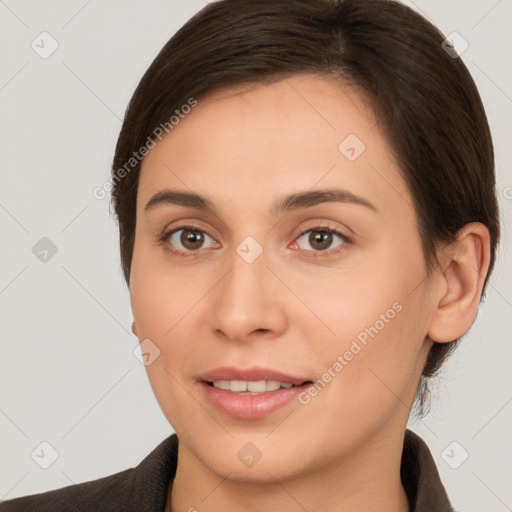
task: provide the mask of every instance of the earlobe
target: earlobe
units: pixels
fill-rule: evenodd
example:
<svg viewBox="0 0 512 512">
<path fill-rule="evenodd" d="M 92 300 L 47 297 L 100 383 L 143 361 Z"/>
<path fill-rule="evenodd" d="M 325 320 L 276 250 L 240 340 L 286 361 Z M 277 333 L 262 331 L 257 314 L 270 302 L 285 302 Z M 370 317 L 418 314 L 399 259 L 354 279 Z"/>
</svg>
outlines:
<svg viewBox="0 0 512 512">
<path fill-rule="evenodd" d="M 137 336 L 137 331 L 135 321 L 133 321 L 132 324 L 132 333 Z"/>
<path fill-rule="evenodd" d="M 489 269 L 490 259 L 490 237 L 489 230 L 481 223 L 474 222 L 466 225 L 460 230 L 456 241 L 445 248 L 442 253 L 442 273 L 439 277 L 443 282 L 442 290 L 433 314 L 428 334 L 430 339 L 440 343 L 453 341 L 467 332 L 474 321 L 478 308 L 485 278 Z"/>
</svg>

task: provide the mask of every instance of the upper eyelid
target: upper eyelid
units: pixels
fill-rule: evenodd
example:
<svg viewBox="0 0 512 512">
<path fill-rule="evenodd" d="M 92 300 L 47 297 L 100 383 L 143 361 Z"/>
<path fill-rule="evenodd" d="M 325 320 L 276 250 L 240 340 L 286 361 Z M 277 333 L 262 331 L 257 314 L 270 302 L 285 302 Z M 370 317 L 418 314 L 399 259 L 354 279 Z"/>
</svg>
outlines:
<svg viewBox="0 0 512 512">
<path fill-rule="evenodd" d="M 355 232 L 347 226 L 340 227 L 332 225 L 337 221 L 317 219 L 311 219 L 305 222 L 310 224 L 308 228 L 303 228 L 297 232 L 297 228 L 291 231 L 297 235 L 303 234 L 307 229 L 321 228 L 325 228 L 342 232 L 345 230 L 351 233 L 348 235 L 343 235 L 348 238 L 356 236 Z M 176 221 L 180 223 L 175 227 L 168 227 L 175 222 L 166 224 L 166 225 L 161 231 L 162 235 L 170 233 L 174 231 L 192 226 L 196 229 L 203 231 L 209 234 L 210 228 L 208 227 L 202 227 L 202 221 L 194 220 L 187 221 L 187 219 Z M 218 232 L 214 227 L 214 232 Z M 230 228 L 230 234 L 232 231 Z"/>
<path fill-rule="evenodd" d="M 320 231 L 324 230 L 333 232 L 337 232 L 340 235 L 348 239 L 350 238 L 349 236 L 344 234 L 342 229 L 328 224 L 324 224 L 320 223 L 321 224 L 316 224 L 312 226 L 300 229 L 298 233 L 294 237 L 301 236 L 309 231 Z"/>
<path fill-rule="evenodd" d="M 300 230 L 294 229 L 292 233 L 296 236 L 300 236 L 310 230 L 316 230 L 326 229 L 339 232 L 348 239 L 351 236 L 343 234 L 343 230 L 346 229 L 352 233 L 354 232 L 349 228 L 341 228 L 331 225 L 329 221 L 314 220 L 310 226 L 299 229 Z M 204 232 L 212 238 L 215 238 L 209 233 L 209 229 L 201 227 L 199 222 L 194 221 L 188 222 L 183 220 L 182 223 L 175 227 L 171 227 L 167 226 L 163 228 L 161 232 L 162 236 L 170 234 L 183 229 L 193 229 Z"/>
<path fill-rule="evenodd" d="M 167 224 L 161 231 L 161 236 L 168 235 L 182 229 L 188 229 L 192 228 L 196 230 L 204 232 L 214 239 L 210 233 L 210 228 L 202 227 L 201 222 L 194 220 L 195 221 L 180 220 L 176 226 L 171 226 L 171 224 L 175 224 L 174 222 Z"/>
</svg>

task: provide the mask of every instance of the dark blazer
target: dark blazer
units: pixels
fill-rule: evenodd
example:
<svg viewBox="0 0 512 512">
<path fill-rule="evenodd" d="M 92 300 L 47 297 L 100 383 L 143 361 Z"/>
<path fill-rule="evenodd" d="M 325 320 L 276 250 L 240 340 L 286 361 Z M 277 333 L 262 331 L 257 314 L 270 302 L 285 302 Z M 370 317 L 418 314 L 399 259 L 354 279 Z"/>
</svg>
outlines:
<svg viewBox="0 0 512 512">
<path fill-rule="evenodd" d="M 156 447 L 138 466 L 103 478 L 50 491 L 0 502 L 0 512 L 107 512 L 115 511 L 138 512 L 163 512 L 165 508 L 167 489 L 176 472 L 178 449 L 178 436 L 173 434 Z M 440 479 L 435 463 L 427 446 L 422 439 L 410 430 L 406 430 L 401 465 L 401 479 L 409 499 L 411 512 L 454 512 Z"/>
</svg>

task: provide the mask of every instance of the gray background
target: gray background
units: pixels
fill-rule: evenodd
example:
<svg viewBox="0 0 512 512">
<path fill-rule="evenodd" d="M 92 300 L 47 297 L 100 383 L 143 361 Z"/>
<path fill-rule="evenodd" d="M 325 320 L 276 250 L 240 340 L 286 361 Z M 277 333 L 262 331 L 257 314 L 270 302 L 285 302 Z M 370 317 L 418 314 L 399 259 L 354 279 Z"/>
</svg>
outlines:
<svg viewBox="0 0 512 512">
<path fill-rule="evenodd" d="M 0 193 L 1 263 L 0 286 L 1 325 L 0 390 L 0 497 L 10 498 L 91 480 L 134 466 L 172 431 L 153 395 L 143 366 L 132 353 L 138 344 L 130 329 L 132 319 L 128 293 L 121 276 L 116 225 L 109 211 L 108 198 L 96 200 L 91 191 L 106 181 L 125 106 L 144 71 L 170 36 L 192 15 L 205 5 L 205 1 L 42 1 L 0 0 L 0 106 L 1 110 L 0 161 L 2 167 Z M 447 35 L 456 30 L 470 45 L 462 56 L 479 88 L 489 117 L 495 144 L 498 186 L 503 220 L 503 239 L 495 272 L 475 324 L 434 387 L 438 394 L 431 413 L 421 421 L 411 419 L 409 426 L 426 440 L 435 458 L 444 483 L 457 510 L 499 512 L 512 510 L 512 433 L 511 254 L 512 183 L 510 135 L 512 131 L 511 1 L 418 1 L 406 3 L 424 14 Z M 60 47 L 45 60 L 30 46 L 43 30 L 49 32 Z M 44 263 L 31 250 L 45 236 L 58 248 L 54 256 L 49 252 Z M 39 443 L 46 441 L 58 452 L 58 457 L 46 470 L 39 466 L 51 462 L 51 449 Z"/>
</svg>

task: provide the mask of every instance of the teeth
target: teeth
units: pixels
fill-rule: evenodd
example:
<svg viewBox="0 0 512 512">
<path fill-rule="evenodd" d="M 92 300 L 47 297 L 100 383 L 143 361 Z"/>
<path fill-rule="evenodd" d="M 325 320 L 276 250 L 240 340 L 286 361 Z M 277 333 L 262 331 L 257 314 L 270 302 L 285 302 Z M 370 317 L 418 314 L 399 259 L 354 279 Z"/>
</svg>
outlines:
<svg viewBox="0 0 512 512">
<path fill-rule="evenodd" d="M 223 390 L 230 390 L 231 388 L 231 383 L 230 381 L 218 380 L 219 381 L 214 381 L 213 384 L 216 387 Z"/>
<path fill-rule="evenodd" d="M 245 383 L 247 387 L 247 391 L 254 392 L 266 392 L 267 390 L 267 385 L 265 380 L 261 380 L 263 381 L 255 381 L 245 382 Z M 278 387 L 274 389 L 279 389 L 279 384 L 278 382 Z M 230 390 L 234 391 L 233 386 Z"/>
<path fill-rule="evenodd" d="M 294 384 L 270 380 L 251 381 L 231 380 L 233 381 L 221 380 L 217 380 L 212 383 L 214 387 L 228 391 L 242 393 L 246 392 L 255 393 L 263 393 L 269 391 L 274 391 L 283 388 L 291 388 Z"/>
</svg>

